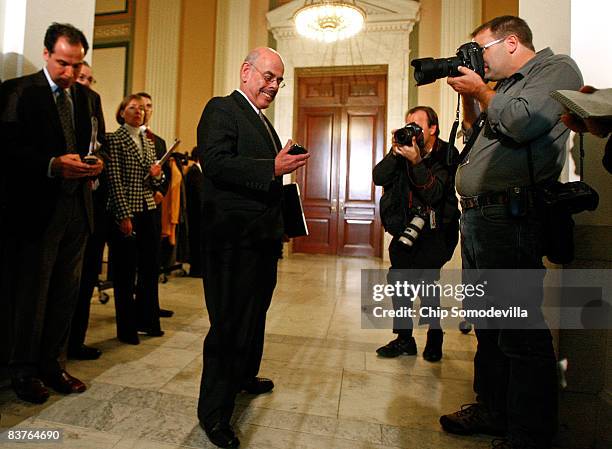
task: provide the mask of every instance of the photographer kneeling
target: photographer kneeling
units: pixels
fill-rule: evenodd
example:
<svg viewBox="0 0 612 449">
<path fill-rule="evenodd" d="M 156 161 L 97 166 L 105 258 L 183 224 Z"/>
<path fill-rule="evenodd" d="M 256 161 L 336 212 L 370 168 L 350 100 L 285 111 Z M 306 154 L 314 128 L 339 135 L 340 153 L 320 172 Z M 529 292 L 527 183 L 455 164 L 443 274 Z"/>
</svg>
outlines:
<svg viewBox="0 0 612 449">
<path fill-rule="evenodd" d="M 454 188 L 454 176 L 456 167 L 447 165 L 447 152 L 452 151 L 454 161 L 457 150 L 438 138 L 439 132 L 437 115 L 431 107 L 418 106 L 409 110 L 406 116 L 407 126 L 393 132 L 393 145 L 391 150 L 373 170 L 373 180 L 376 185 L 383 186 L 385 190 L 381 203 L 381 217 L 386 230 L 394 236 L 388 249 L 391 263 L 388 279 L 389 284 L 400 281 L 432 283 L 439 279 L 441 267 L 451 258 L 458 239 L 458 221 L 459 213 Z M 416 355 L 417 349 L 412 333 L 413 325 L 411 317 L 395 318 L 393 331 L 398 337 L 376 351 L 381 357 L 396 357 L 402 354 Z M 427 361 L 435 362 L 442 358 L 443 333 L 438 318 L 420 318 L 419 324 L 430 324 L 423 356 Z M 433 295 L 421 295 L 421 307 L 440 307 L 440 297 L 432 291 Z M 393 296 L 393 306 L 396 311 L 412 307 L 413 298 Z"/>
</svg>

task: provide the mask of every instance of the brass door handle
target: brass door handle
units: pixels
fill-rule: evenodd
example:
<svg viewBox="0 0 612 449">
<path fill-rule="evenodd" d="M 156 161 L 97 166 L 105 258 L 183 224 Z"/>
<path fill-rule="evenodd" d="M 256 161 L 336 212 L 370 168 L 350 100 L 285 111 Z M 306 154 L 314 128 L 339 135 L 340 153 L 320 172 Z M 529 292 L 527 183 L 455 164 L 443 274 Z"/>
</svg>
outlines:
<svg viewBox="0 0 612 449">
<path fill-rule="evenodd" d="M 336 213 L 337 211 L 337 199 L 333 198 L 331 201 L 331 211 L 332 213 Z"/>
</svg>

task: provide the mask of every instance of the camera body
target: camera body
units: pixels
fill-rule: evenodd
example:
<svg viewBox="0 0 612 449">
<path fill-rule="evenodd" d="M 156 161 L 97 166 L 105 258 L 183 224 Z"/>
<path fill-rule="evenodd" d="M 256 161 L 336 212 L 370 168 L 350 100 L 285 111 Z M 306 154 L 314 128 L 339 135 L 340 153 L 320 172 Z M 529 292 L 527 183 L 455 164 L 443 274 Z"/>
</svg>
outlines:
<svg viewBox="0 0 612 449">
<path fill-rule="evenodd" d="M 412 138 L 416 136 L 416 142 L 419 148 L 422 149 L 424 148 L 424 140 L 423 129 L 419 125 L 413 122 L 407 124 L 403 127 L 396 130 L 393 135 L 396 143 L 400 145 L 412 146 Z"/>
<path fill-rule="evenodd" d="M 476 42 L 469 42 L 462 45 L 457 49 L 456 56 L 448 58 L 442 58 L 438 59 L 430 58 L 426 58 L 414 59 L 411 63 L 415 70 L 414 76 L 418 86 L 429 84 L 441 78 L 459 76 L 461 75 L 457 68 L 461 65 L 474 71 L 484 79 L 484 62 L 482 49 Z"/>
</svg>

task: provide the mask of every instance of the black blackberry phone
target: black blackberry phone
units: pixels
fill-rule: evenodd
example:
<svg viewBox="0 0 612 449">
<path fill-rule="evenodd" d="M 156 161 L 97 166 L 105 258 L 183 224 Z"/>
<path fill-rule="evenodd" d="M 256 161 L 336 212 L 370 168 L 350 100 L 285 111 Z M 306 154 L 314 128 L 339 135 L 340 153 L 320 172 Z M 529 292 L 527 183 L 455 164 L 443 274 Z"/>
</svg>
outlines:
<svg viewBox="0 0 612 449">
<path fill-rule="evenodd" d="M 288 152 L 288 154 L 294 155 L 305 154 L 308 152 L 304 147 L 298 144 L 293 144 L 290 148 Z"/>
</svg>

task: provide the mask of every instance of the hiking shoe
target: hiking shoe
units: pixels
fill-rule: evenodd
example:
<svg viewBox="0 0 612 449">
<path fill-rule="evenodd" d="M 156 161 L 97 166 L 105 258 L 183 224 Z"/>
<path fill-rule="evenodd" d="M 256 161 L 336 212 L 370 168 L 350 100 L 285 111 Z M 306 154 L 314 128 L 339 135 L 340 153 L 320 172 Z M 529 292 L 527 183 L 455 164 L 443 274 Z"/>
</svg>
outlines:
<svg viewBox="0 0 612 449">
<path fill-rule="evenodd" d="M 401 338 L 399 337 L 394 340 L 390 342 L 386 345 L 379 348 L 376 351 L 379 356 L 387 358 L 393 358 L 403 354 L 412 355 L 417 355 L 417 350 L 416 343 L 413 337 L 405 338 Z"/>
<path fill-rule="evenodd" d="M 492 418 L 483 405 L 476 403 L 462 405 L 460 410 L 454 413 L 441 416 L 439 421 L 443 429 L 447 432 L 460 435 L 470 435 L 475 433 L 479 433 L 497 436 L 504 436 L 506 433 L 506 426 L 502 423 Z"/>
</svg>

